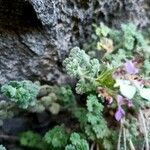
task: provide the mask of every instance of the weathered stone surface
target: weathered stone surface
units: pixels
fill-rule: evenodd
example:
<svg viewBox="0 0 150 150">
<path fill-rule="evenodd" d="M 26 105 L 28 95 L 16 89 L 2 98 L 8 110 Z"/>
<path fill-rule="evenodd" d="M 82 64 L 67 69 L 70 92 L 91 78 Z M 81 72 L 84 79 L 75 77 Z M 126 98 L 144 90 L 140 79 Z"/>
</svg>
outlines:
<svg viewBox="0 0 150 150">
<path fill-rule="evenodd" d="M 43 82 L 57 83 L 64 82 L 65 79 L 61 63 L 64 58 L 67 54 L 70 48 L 76 45 L 80 46 L 85 42 L 86 42 L 90 39 L 92 31 L 92 22 L 98 23 L 102 20 L 111 26 L 119 26 L 121 22 L 134 21 L 137 25 L 142 27 L 149 24 L 150 10 L 149 11 L 150 5 L 148 0 L 86 0 L 10 0 L 0 0 L 0 85 L 10 80 L 18 79 L 16 80 L 26 79 L 39 80 Z"/>
<path fill-rule="evenodd" d="M 16 135 L 17 134 L 20 132 L 21 132 L 25 131 L 29 129 L 29 123 L 27 119 L 21 118 L 12 118 L 14 119 L 10 119 L 4 120 L 4 125 L 2 127 L 2 131 L 6 134 Z"/>
</svg>

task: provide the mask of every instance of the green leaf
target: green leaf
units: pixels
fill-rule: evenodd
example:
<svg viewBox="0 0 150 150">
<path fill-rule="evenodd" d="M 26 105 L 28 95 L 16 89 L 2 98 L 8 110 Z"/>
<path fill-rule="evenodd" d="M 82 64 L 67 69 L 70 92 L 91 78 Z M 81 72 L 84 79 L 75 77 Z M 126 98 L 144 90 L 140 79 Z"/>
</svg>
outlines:
<svg viewBox="0 0 150 150">
<path fill-rule="evenodd" d="M 99 102 L 98 101 L 97 97 L 93 95 L 89 95 L 91 96 L 88 96 L 87 101 L 87 107 L 88 113 L 86 114 L 87 120 L 87 124 L 85 126 L 85 131 L 89 137 L 90 138 L 93 140 L 99 139 L 103 139 L 103 138 L 108 136 L 109 130 L 107 126 L 107 123 L 104 118 L 102 113 L 104 106 Z"/>
<path fill-rule="evenodd" d="M 145 99 L 150 101 L 150 88 L 144 88 L 140 89 L 140 96 Z"/>
<path fill-rule="evenodd" d="M 81 136 L 77 133 L 72 133 L 70 138 L 71 144 L 67 145 L 65 148 L 65 150 L 89 150 L 89 146 L 86 140 L 80 137 Z"/>
<path fill-rule="evenodd" d="M 96 82 L 95 83 L 95 78 L 96 78 L 100 70 L 100 64 L 98 60 L 96 59 L 91 59 L 90 56 L 85 53 L 85 51 L 80 49 L 81 48 L 76 47 L 72 49 L 71 49 L 69 57 L 64 60 L 64 62 L 63 62 L 67 72 L 70 76 L 75 77 L 80 80 L 79 81 L 77 84 L 77 89 L 76 87 L 77 93 L 81 94 L 87 92 L 92 91 L 94 86 L 95 86 Z"/>
<path fill-rule="evenodd" d="M 62 105 L 68 107 L 66 106 L 70 106 L 74 104 L 75 102 L 75 97 L 70 86 L 68 85 L 64 86 L 61 86 L 56 89 L 56 94 L 58 98 L 59 103 Z"/>
<path fill-rule="evenodd" d="M 104 107 L 103 106 L 103 105 L 99 103 L 97 97 L 95 95 L 91 95 L 87 97 L 87 108 L 89 112 L 93 112 L 97 114 L 101 113 L 102 112 Z"/>
<path fill-rule="evenodd" d="M 126 80 L 116 80 L 116 84 L 115 85 L 120 87 L 120 91 L 122 95 L 129 99 L 131 99 L 135 96 L 136 92 L 137 91 L 135 86 L 131 85 L 130 86 L 130 81 Z"/>
<path fill-rule="evenodd" d="M 65 150 L 76 150 L 75 146 L 70 144 L 71 145 L 67 145 L 65 148 Z"/>
<path fill-rule="evenodd" d="M 21 145 L 26 147 L 39 149 L 40 150 L 48 150 L 48 146 L 49 147 L 47 143 L 42 139 L 41 135 L 38 134 L 31 131 L 29 131 L 21 133 L 19 137 L 20 143 Z"/>
<path fill-rule="evenodd" d="M 112 75 L 115 69 L 107 69 L 103 71 L 102 71 L 100 75 L 99 74 L 96 80 L 99 86 L 106 87 L 112 89 L 114 89 L 115 80 L 113 79 Z"/>
<path fill-rule="evenodd" d="M 49 110 L 52 114 L 57 115 L 59 113 L 60 109 L 60 105 L 57 103 L 52 103 L 52 104 L 49 108 Z"/>
<path fill-rule="evenodd" d="M 26 81 L 27 80 L 23 81 L 12 81 L 7 84 L 3 85 L 1 88 L 2 93 L 8 98 L 12 101 L 16 103 L 19 107 L 27 109 L 26 108 L 33 105 L 34 105 L 36 100 L 36 96 L 38 95 L 39 90 L 39 86 L 35 84 L 30 81 Z"/>
<path fill-rule="evenodd" d="M 101 35 L 105 37 L 109 34 L 110 30 L 107 26 L 102 23 L 101 22 L 100 26 L 101 27 L 96 29 L 96 34 L 100 36 Z"/>
<path fill-rule="evenodd" d="M 65 130 L 64 126 L 63 125 L 61 126 L 56 126 L 52 129 L 50 130 L 46 133 L 44 138 L 47 143 L 51 145 L 55 148 L 61 148 L 65 147 L 65 146 L 67 143 L 68 139 L 68 135 Z"/>
<path fill-rule="evenodd" d="M 133 86 L 132 85 L 128 85 L 124 84 L 125 85 L 120 85 L 120 91 L 122 95 L 129 99 L 132 99 L 134 96 L 136 92 L 136 88 Z"/>
</svg>

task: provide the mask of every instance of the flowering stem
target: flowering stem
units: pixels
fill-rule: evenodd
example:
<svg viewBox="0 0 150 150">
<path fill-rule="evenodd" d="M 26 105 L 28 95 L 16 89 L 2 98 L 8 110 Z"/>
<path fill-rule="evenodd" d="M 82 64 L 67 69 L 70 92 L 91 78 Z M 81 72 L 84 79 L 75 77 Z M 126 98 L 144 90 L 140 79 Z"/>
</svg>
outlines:
<svg viewBox="0 0 150 150">
<path fill-rule="evenodd" d="M 145 139 L 146 145 L 146 150 L 149 150 L 150 147 L 149 146 L 148 135 L 146 125 L 144 116 L 142 110 L 141 109 L 139 110 L 142 122 L 143 126 Z"/>
<path fill-rule="evenodd" d="M 121 142 L 122 130 L 122 121 L 121 119 L 120 124 L 119 136 L 118 139 L 117 150 L 120 150 L 121 146 L 120 147 Z"/>
</svg>

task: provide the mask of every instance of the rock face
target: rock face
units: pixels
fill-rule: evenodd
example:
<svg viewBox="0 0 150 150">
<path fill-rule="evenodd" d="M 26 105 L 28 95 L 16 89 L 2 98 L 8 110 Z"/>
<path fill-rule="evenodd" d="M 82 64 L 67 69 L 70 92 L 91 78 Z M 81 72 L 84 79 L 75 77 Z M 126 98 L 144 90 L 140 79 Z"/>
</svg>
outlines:
<svg viewBox="0 0 150 150">
<path fill-rule="evenodd" d="M 140 27 L 146 26 L 149 24 L 150 8 L 149 0 L 87 0 L 10 0 L 0 0 L 0 85 L 10 80 L 18 79 L 16 80 L 26 79 L 39 80 L 43 82 L 57 83 L 61 83 L 64 79 L 64 75 L 61 63 L 67 54 L 70 48 L 76 45 L 81 46 L 83 43 L 88 41 L 92 32 L 92 23 L 98 23 L 101 21 L 103 21 L 111 26 L 119 26 L 122 22 L 133 21 Z"/>
</svg>

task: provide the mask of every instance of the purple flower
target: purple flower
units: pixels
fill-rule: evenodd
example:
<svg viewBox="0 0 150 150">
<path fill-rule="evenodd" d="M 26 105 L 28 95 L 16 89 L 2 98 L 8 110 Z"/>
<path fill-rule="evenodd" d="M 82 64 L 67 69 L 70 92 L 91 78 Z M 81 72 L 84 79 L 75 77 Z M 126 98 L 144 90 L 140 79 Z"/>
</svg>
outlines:
<svg viewBox="0 0 150 150">
<path fill-rule="evenodd" d="M 132 107 L 133 105 L 132 101 L 128 99 L 123 97 L 124 96 L 118 95 L 117 96 L 117 100 L 118 106 L 117 110 L 115 114 L 115 119 L 118 121 L 122 120 L 121 119 L 125 114 L 125 112 L 121 106 L 123 105 L 127 105 L 128 107 Z"/>
<path fill-rule="evenodd" d="M 130 74 L 134 74 L 138 73 L 139 70 L 135 67 L 134 63 L 130 60 L 127 60 L 125 64 L 124 63 L 125 71 Z"/>
<path fill-rule="evenodd" d="M 117 94 L 117 98 L 118 106 L 127 105 L 128 107 L 132 107 L 133 105 L 132 101 L 128 99 L 123 97 L 124 96 L 118 95 Z"/>
<path fill-rule="evenodd" d="M 115 117 L 117 121 L 120 121 L 121 119 L 125 114 L 125 113 L 121 106 L 122 105 L 124 104 L 124 99 L 121 95 L 117 95 L 117 98 L 118 108 L 115 114 Z"/>
<path fill-rule="evenodd" d="M 117 101 L 119 106 L 123 105 L 124 101 L 124 99 L 121 95 L 117 95 Z"/>
<path fill-rule="evenodd" d="M 132 101 L 127 99 L 127 104 L 129 108 L 132 107 L 133 107 L 133 105 Z"/>
<path fill-rule="evenodd" d="M 115 119 L 118 121 L 120 121 L 125 114 L 125 113 L 121 106 L 119 106 L 115 114 Z"/>
</svg>

